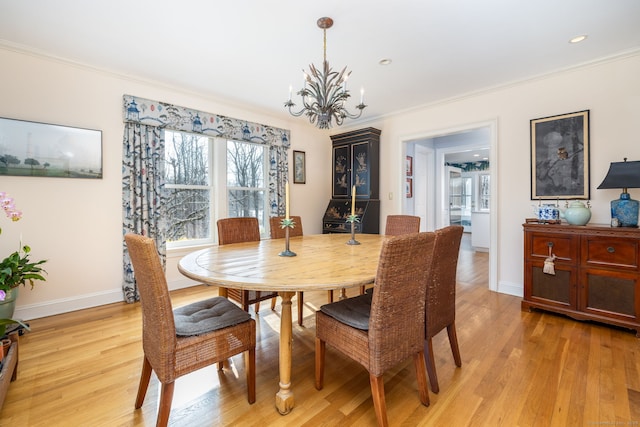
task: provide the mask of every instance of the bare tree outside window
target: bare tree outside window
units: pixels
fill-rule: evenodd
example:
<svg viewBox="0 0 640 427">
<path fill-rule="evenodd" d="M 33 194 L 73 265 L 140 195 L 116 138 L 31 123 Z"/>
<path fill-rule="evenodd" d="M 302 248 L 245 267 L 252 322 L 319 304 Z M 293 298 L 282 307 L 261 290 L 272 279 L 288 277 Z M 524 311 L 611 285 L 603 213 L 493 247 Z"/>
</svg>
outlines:
<svg viewBox="0 0 640 427">
<path fill-rule="evenodd" d="M 267 175 L 266 163 L 268 147 L 252 143 L 211 138 L 204 135 L 165 130 L 165 190 L 168 198 L 165 207 L 167 226 L 167 242 L 174 246 L 183 246 L 189 244 L 209 244 L 214 242 L 215 222 L 218 218 L 214 209 L 214 193 L 227 195 L 227 212 L 220 208 L 218 214 L 230 217 L 252 216 L 258 218 L 262 234 L 266 232 L 266 214 Z M 226 178 L 224 169 L 213 170 L 213 155 L 223 155 L 226 148 Z M 217 187 L 217 192 L 213 188 L 214 176 Z M 226 146 L 217 146 L 213 144 L 226 144 Z"/>
<path fill-rule="evenodd" d="M 166 206 L 167 230 L 167 242 L 175 242 L 185 240 L 211 239 L 210 215 L 211 185 L 209 166 L 209 153 L 210 139 L 206 136 L 177 132 L 165 131 L 165 186 L 168 196 L 168 202 Z"/>
<path fill-rule="evenodd" d="M 257 217 L 263 232 L 265 228 L 265 217 L 266 213 L 265 206 L 266 185 L 265 172 L 266 147 L 262 145 L 236 141 L 227 141 L 227 172 L 228 216 L 233 217 Z"/>
</svg>

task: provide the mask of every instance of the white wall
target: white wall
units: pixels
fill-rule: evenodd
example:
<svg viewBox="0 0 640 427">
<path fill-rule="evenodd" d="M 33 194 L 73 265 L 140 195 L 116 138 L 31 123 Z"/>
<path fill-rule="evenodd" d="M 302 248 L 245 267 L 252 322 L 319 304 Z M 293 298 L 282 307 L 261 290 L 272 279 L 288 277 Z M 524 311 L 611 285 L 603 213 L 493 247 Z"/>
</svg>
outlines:
<svg viewBox="0 0 640 427">
<path fill-rule="evenodd" d="M 619 190 L 596 190 L 612 161 L 621 161 L 625 156 L 630 160 L 640 160 L 640 141 L 636 130 L 640 109 L 640 54 L 631 55 L 571 70 L 435 105 L 422 108 L 366 124 L 381 129 L 381 183 L 380 194 L 402 195 L 404 158 L 402 152 L 402 141 L 416 140 L 425 135 L 437 134 L 439 130 L 461 128 L 473 123 L 497 120 L 498 158 L 491 157 L 498 164 L 497 255 L 497 283 L 499 291 L 518 295 L 522 295 L 523 269 L 523 245 L 522 224 L 526 218 L 532 216 L 530 193 L 530 145 L 529 126 L 532 119 L 590 109 L 590 158 L 592 223 L 609 224 L 609 202 L 619 196 Z M 402 211 L 402 198 L 394 196 L 393 200 L 383 199 L 381 205 L 381 217 Z M 633 199 L 640 199 L 640 189 L 628 189 Z"/>
<path fill-rule="evenodd" d="M 13 223 L 1 218 L 0 257 L 18 249 L 20 237 L 32 247 L 33 259 L 47 258 L 48 281 L 36 285 L 36 290 L 22 289 L 17 306 L 16 317 L 29 319 L 122 300 L 121 151 L 123 133 L 122 112 L 122 94 L 129 94 L 291 130 L 292 149 L 306 151 L 307 167 L 306 184 L 291 185 L 291 212 L 304 217 L 305 233 L 321 232 L 321 219 L 331 194 L 328 174 L 331 152 L 328 132 L 315 130 L 302 119 L 284 119 L 267 115 L 245 106 L 235 105 L 151 82 L 146 82 L 60 61 L 0 48 L 0 116 L 4 117 L 103 130 L 103 180 L 0 176 L 0 191 L 9 192 L 25 215 L 21 221 Z M 186 283 L 175 267 L 177 259 L 169 257 L 167 274 L 171 287 L 182 286 Z"/>
<path fill-rule="evenodd" d="M 122 125 L 122 94 L 130 94 L 289 129 L 293 148 L 307 152 L 307 185 L 292 185 L 292 212 L 304 216 L 305 233 L 321 232 L 321 216 L 330 196 L 331 149 L 328 134 L 310 127 L 303 120 L 272 117 L 251 109 L 148 82 L 144 82 L 0 48 L 0 116 L 103 130 L 103 180 L 0 177 L 0 191 L 9 191 L 25 214 L 23 220 L 11 224 L 1 219 L 0 254 L 8 253 L 16 248 L 21 234 L 24 242 L 32 246 L 34 258 L 47 258 L 48 282 L 38 284 L 35 291 L 23 290 L 18 302 L 17 316 L 27 319 L 121 300 L 121 191 L 120 184 Z M 369 126 L 381 128 L 381 224 L 387 214 L 402 212 L 405 161 L 401 142 L 435 134 L 440 130 L 461 128 L 469 124 L 496 120 L 498 137 L 498 174 L 497 245 L 499 291 L 517 294 L 522 291 L 522 223 L 531 213 L 529 166 L 529 123 L 531 119 L 589 109 L 591 113 L 591 201 L 593 208 L 592 223 L 609 223 L 609 201 L 619 196 L 618 190 L 596 190 L 612 161 L 640 160 L 640 145 L 636 131 L 640 106 L 640 53 L 530 81 L 360 124 L 356 127 L 333 129 L 332 134 Z M 170 260 L 167 274 L 174 285 L 183 285 Z M 640 199 L 640 189 L 629 189 L 633 198 Z"/>
</svg>

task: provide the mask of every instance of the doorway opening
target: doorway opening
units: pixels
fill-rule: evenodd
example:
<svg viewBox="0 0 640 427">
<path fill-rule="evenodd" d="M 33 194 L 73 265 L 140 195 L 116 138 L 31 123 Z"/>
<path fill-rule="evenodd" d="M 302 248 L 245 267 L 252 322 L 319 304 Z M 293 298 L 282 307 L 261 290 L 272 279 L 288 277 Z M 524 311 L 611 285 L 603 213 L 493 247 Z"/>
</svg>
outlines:
<svg viewBox="0 0 640 427">
<path fill-rule="evenodd" d="M 402 141 L 404 154 L 412 158 L 413 166 L 413 197 L 404 201 L 403 208 L 404 213 L 421 216 L 421 231 L 429 231 L 455 223 L 465 226 L 471 245 L 477 250 L 489 252 L 489 273 L 488 286 L 490 290 L 497 290 L 497 180 L 497 121 L 470 124 L 457 128 L 432 131 Z M 480 157 L 472 157 L 475 153 Z"/>
</svg>

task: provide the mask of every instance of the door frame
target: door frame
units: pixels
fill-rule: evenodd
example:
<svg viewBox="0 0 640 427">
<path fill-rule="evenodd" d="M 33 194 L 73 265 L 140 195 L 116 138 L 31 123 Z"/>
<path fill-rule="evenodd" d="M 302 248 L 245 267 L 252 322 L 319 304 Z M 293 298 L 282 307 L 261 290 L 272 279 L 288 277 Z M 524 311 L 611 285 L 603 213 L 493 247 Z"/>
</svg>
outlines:
<svg viewBox="0 0 640 427">
<path fill-rule="evenodd" d="M 498 208 L 499 204 L 498 185 L 498 148 L 497 127 L 498 123 L 497 118 L 492 120 L 466 124 L 455 127 L 426 131 L 401 138 L 402 154 L 401 158 L 403 162 L 408 151 L 407 147 L 421 140 L 430 139 L 481 128 L 489 128 L 490 170 L 490 189 L 491 193 L 490 210 L 490 237 L 489 260 L 489 273 L 488 288 L 493 291 L 498 291 L 497 273 L 498 269 L 498 235 L 499 231 L 498 226 L 499 213 Z M 427 189 L 418 189 L 419 181 L 414 183 L 414 195 L 419 191 L 427 191 L 427 200 L 434 201 L 429 210 L 430 216 L 435 219 L 435 228 L 442 227 L 442 215 L 443 209 L 441 205 L 443 198 L 443 174 L 445 173 L 444 156 L 445 152 L 461 151 L 453 147 L 438 150 L 435 146 L 428 150 L 433 150 L 435 163 L 434 176 L 430 181 L 436 185 L 427 185 Z M 404 204 L 401 209 L 406 210 Z M 404 173 L 404 168 L 399 169 Z M 404 182 L 404 174 L 401 181 Z"/>
</svg>

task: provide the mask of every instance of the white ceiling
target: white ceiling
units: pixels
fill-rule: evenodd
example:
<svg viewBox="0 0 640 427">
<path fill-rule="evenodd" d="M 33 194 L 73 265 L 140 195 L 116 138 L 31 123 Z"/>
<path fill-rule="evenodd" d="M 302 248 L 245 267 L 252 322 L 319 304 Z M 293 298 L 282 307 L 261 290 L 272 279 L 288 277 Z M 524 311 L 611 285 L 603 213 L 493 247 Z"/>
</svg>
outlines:
<svg viewBox="0 0 640 427">
<path fill-rule="evenodd" d="M 8 48 L 42 53 L 114 72 L 180 87 L 235 105 L 246 104 L 273 114 L 284 114 L 283 102 L 287 99 L 290 84 L 297 91 L 302 83 L 302 72 L 311 62 L 320 67 L 322 60 L 322 31 L 316 27 L 316 20 L 323 16 L 333 17 L 335 24 L 327 33 L 327 58 L 335 70 L 347 65 L 352 72 L 348 85 L 353 91 L 352 106 L 357 103 L 361 86 L 365 88 L 365 103 L 369 105 L 362 117 L 363 121 L 607 58 L 637 52 L 640 48 L 640 0 L 396 0 L 387 2 L 366 0 L 328 0 L 313 2 L 298 0 L 261 1 L 135 0 L 84 1 L 74 0 L 0 0 L 0 44 Z M 568 43 L 569 38 L 588 33 L 586 41 L 576 44 Z M 384 58 L 391 58 L 391 65 L 382 66 L 377 63 Z"/>
</svg>

